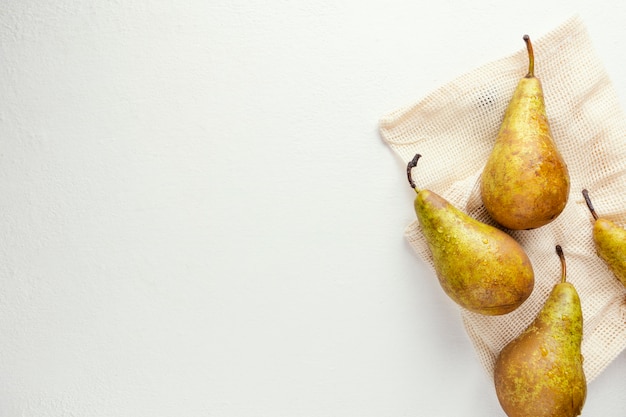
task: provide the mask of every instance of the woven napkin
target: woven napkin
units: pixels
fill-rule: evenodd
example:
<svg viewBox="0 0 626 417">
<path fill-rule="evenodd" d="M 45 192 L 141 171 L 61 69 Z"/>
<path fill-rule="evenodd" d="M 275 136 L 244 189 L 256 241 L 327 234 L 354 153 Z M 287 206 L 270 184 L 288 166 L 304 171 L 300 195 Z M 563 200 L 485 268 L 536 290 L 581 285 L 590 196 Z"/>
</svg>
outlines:
<svg viewBox="0 0 626 417">
<path fill-rule="evenodd" d="M 533 231 L 508 231 L 526 250 L 535 271 L 535 287 L 530 297 L 514 312 L 501 316 L 484 316 L 459 308 L 463 324 L 484 368 L 491 375 L 497 354 L 511 340 L 519 335 L 534 318 L 560 277 L 560 263 L 554 247 L 559 243 L 565 252 L 568 279 L 577 289 L 581 299 L 584 321 L 583 345 L 584 367 L 588 382 L 596 378 L 626 346 L 626 290 L 595 253 L 592 237 L 593 219 L 584 202 L 581 190 L 587 188 L 599 215 L 626 227 L 626 121 L 610 79 L 594 51 L 587 31 L 579 17 L 574 16 L 541 38 L 533 39 L 536 76 L 542 81 L 548 118 L 555 143 L 567 163 L 571 178 L 571 188 L 567 206 L 555 221 Z M 522 34 L 512 34 L 519 37 L 522 48 L 513 54 L 482 66 L 444 85 L 417 102 L 383 116 L 380 121 L 381 137 L 406 164 L 417 152 L 423 155 L 412 174 L 419 187 L 434 191 L 471 216 L 486 223 L 496 225 L 483 207 L 479 191 L 480 175 L 494 143 L 505 109 L 520 78 L 526 74 L 528 66 L 527 52 L 521 41 Z M 404 231 L 412 247 L 434 272 L 431 255 L 416 219 Z"/>
</svg>

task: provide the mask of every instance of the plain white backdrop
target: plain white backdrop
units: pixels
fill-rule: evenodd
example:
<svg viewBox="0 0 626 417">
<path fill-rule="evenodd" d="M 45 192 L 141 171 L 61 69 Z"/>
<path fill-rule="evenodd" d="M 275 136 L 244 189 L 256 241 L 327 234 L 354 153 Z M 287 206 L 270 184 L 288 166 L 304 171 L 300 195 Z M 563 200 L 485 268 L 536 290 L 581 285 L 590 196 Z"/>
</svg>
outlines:
<svg viewBox="0 0 626 417">
<path fill-rule="evenodd" d="M 403 240 L 403 230 L 415 216 L 402 162 L 385 146 L 378 133 L 378 120 L 384 113 L 417 100 L 463 72 L 518 50 L 523 33 L 537 38 L 577 13 L 582 18 L 622 100 L 626 105 L 625 3 L 577 0 L 508 2 L 443 0 L 436 2 L 391 0 L 370 2 L 313 0 L 308 2 L 217 0 L 58 1 L 4 0 L 0 14 L 0 416 L 100 416 L 331 417 L 434 416 L 503 417 L 491 381 L 480 366 L 462 326 L 457 307 L 444 296 L 434 276 Z M 583 416 L 623 417 L 626 413 L 626 354 L 622 354 L 590 387 Z"/>
</svg>

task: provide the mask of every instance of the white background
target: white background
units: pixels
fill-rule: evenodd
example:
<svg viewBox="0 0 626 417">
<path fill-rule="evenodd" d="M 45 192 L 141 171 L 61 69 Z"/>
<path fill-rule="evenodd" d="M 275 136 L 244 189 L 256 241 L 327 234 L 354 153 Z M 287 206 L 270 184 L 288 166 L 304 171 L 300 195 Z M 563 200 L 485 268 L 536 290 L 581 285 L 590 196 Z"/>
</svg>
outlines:
<svg viewBox="0 0 626 417">
<path fill-rule="evenodd" d="M 153 1 L 3 0 L 0 13 L 0 416 L 202 416 L 235 417 L 260 416 L 430 416 L 503 417 L 490 380 L 480 365 L 461 324 L 458 309 L 443 294 L 435 278 L 405 242 L 402 231 L 415 216 L 403 164 L 382 141 L 377 130 L 381 114 L 414 101 L 462 73 L 522 48 L 521 35 L 541 36 L 575 14 L 580 14 L 622 100 L 626 104 L 625 3 L 580 0 L 499 2 L 486 0 L 397 1 Z M 590 387 L 583 416 L 624 417 L 626 411 L 626 354 L 622 354 Z"/>
</svg>

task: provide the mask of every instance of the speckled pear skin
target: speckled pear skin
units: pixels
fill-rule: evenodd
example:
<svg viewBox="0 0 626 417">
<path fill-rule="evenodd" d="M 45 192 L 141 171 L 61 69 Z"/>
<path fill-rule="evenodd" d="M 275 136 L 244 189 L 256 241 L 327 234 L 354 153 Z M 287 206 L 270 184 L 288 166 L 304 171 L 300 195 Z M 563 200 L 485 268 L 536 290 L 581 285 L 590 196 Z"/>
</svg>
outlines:
<svg viewBox="0 0 626 417">
<path fill-rule="evenodd" d="M 607 219 L 600 218 L 595 221 L 593 229 L 593 238 L 598 256 L 603 259 L 609 268 L 623 285 L 626 286 L 626 230 Z"/>
<path fill-rule="evenodd" d="M 546 112 L 542 85 L 539 79 L 534 76 L 534 60 L 529 39 L 525 36 L 529 50 L 529 74 L 520 80 L 508 105 L 492 151 L 485 165 L 481 179 L 481 195 L 484 206 L 493 219 L 501 225 L 509 229 L 522 230 L 538 228 L 551 222 L 563 211 L 568 200 L 570 185 L 570 179 L 567 167 L 552 138 Z"/>
<path fill-rule="evenodd" d="M 574 417 L 580 415 L 586 398 L 586 380 L 582 364 L 581 344 L 583 333 L 583 318 L 579 296 L 574 286 L 566 281 L 556 284 L 537 317 L 523 333 L 504 347 L 497 358 L 494 370 L 494 379 L 497 396 L 504 411 L 510 417 Z"/>
<path fill-rule="evenodd" d="M 588 208 L 595 221 L 593 225 L 593 242 L 596 248 L 596 252 L 600 258 L 604 261 L 620 282 L 626 287 L 626 230 L 620 227 L 611 221 L 598 216 L 589 196 L 589 191 L 583 188 L 582 193 Z"/>
<path fill-rule="evenodd" d="M 501 315 L 513 311 L 527 299 L 534 287 L 534 272 L 530 261 L 522 247 L 510 236 L 499 229 L 475 220 L 455 207 L 435 193 L 428 190 L 418 190 L 414 203 L 415 210 L 421 229 L 432 255 L 436 273 L 442 288 L 448 296 L 461 306 L 471 311 L 485 315 Z"/>
</svg>

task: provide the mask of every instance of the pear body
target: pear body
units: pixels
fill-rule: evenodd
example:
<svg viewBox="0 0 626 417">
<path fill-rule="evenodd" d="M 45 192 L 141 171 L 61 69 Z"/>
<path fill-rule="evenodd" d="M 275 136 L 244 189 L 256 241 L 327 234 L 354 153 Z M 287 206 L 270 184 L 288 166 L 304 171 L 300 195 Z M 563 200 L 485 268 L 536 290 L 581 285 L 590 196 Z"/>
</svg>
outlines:
<svg viewBox="0 0 626 417">
<path fill-rule="evenodd" d="M 626 287 L 626 230 L 607 219 L 600 218 L 595 221 L 593 231 L 593 237 L 598 256 L 604 260 L 607 265 L 612 271 L 621 283 Z"/>
<path fill-rule="evenodd" d="M 546 113 L 542 86 L 540 80 L 532 75 L 521 79 L 507 108 L 492 151 L 484 168 L 481 180 L 481 196 L 485 207 L 493 219 L 506 228 L 517 230 L 534 229 L 549 223 L 562 212 L 568 200 L 570 185 L 568 169 L 552 138 Z"/>
<path fill-rule="evenodd" d="M 447 295 L 464 308 L 474 312 L 486 315 L 500 315 L 513 311 L 527 299 L 534 287 L 534 274 L 531 263 L 522 247 L 509 235 L 496 228 L 478 221 L 459 210 L 437 194 L 428 190 L 420 190 L 414 201 L 415 211 L 422 231 L 433 257 L 436 273 L 443 289 Z"/>
<path fill-rule="evenodd" d="M 583 358 L 581 352 L 583 321 L 580 299 L 573 285 L 563 281 L 555 286 L 536 318 L 522 334 L 505 346 L 497 358 L 494 370 L 494 378 L 497 396 L 503 409 L 509 417 L 572 417 L 580 415 L 586 396 L 586 380 L 583 368 Z"/>
</svg>

